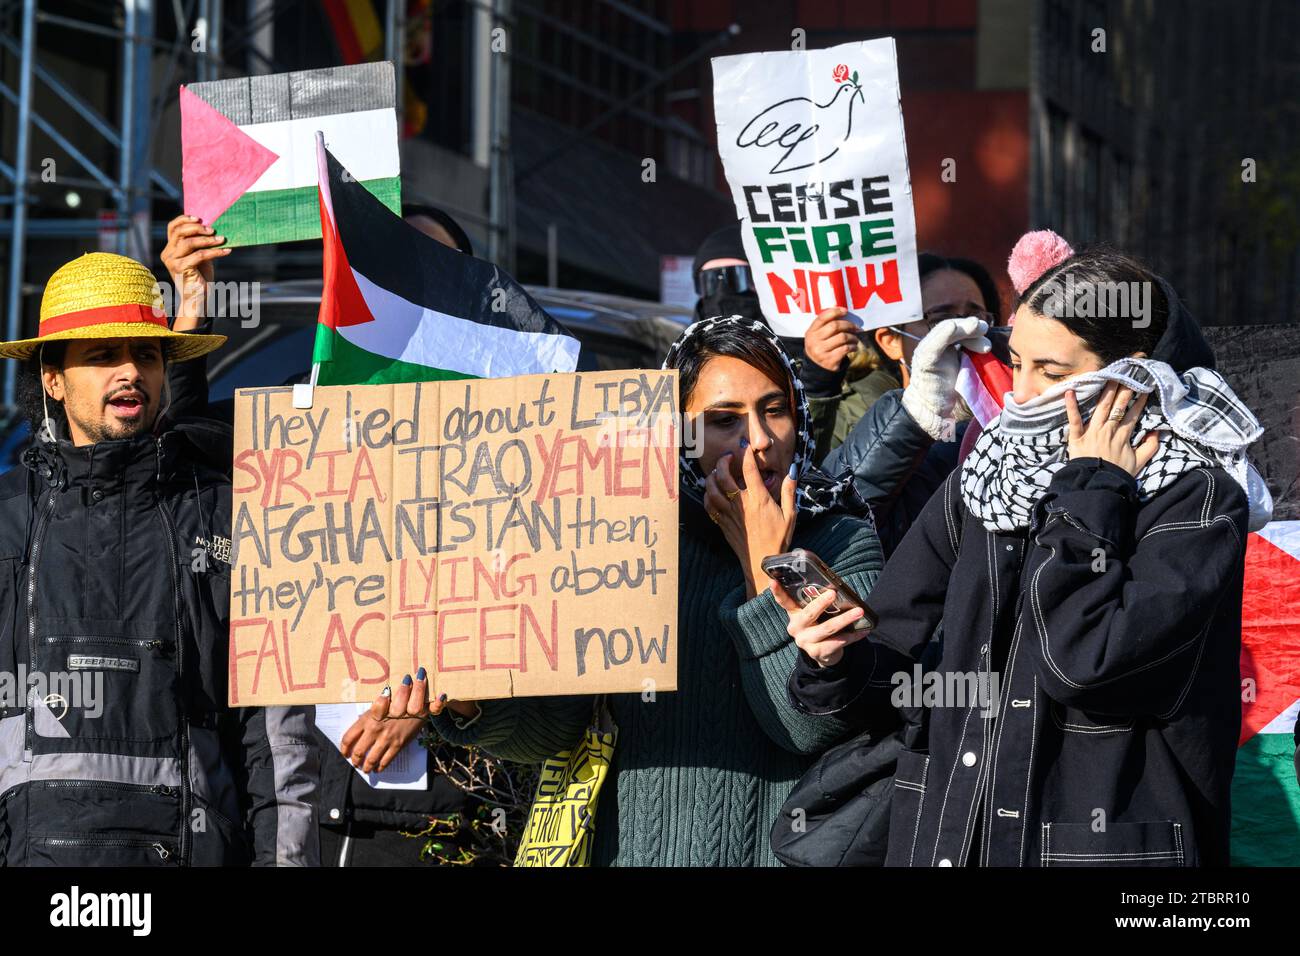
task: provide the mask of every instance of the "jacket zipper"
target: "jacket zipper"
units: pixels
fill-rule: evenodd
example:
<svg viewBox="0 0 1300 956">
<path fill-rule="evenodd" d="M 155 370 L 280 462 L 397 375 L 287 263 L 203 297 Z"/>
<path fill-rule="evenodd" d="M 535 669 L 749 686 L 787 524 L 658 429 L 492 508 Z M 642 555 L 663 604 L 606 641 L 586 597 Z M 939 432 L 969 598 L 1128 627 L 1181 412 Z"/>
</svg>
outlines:
<svg viewBox="0 0 1300 956">
<path fill-rule="evenodd" d="M 166 796 L 179 796 L 180 788 L 167 785 L 156 785 L 136 784 L 112 781 L 76 780 L 50 780 L 40 782 L 40 785 L 48 789 L 74 789 L 87 788 L 126 791 L 131 792 L 156 794 Z"/>
<path fill-rule="evenodd" d="M 34 611 L 34 602 L 39 555 L 42 538 L 49 515 L 53 511 L 55 490 L 51 488 L 47 493 L 46 504 L 39 516 L 33 536 L 32 549 L 29 563 L 27 597 L 27 609 L 29 640 L 29 653 L 30 673 L 36 673 L 38 668 L 36 633 L 36 617 Z M 26 716 L 25 729 L 24 762 L 32 762 L 35 712 L 25 699 L 24 706 Z"/>
<path fill-rule="evenodd" d="M 184 642 L 181 615 L 181 591 L 178 572 L 179 555 L 176 549 L 176 529 L 166 506 L 160 497 L 157 504 L 159 517 L 172 550 L 169 568 L 172 577 L 174 602 L 177 676 L 180 688 L 180 721 L 181 801 L 181 825 L 178 863 L 185 865 L 189 855 L 189 826 L 192 798 L 189 774 L 189 754 L 188 713 L 185 705 L 187 691 L 184 666 Z M 158 441 L 158 452 L 161 457 L 161 440 Z"/>
<path fill-rule="evenodd" d="M 46 636 L 43 640 L 45 644 L 50 645 L 64 643 L 88 643 L 132 646 L 144 648 L 150 650 L 161 650 L 164 646 L 163 641 L 155 639 L 136 639 L 112 637 L 72 636 Z"/>
<path fill-rule="evenodd" d="M 107 838 L 56 838 L 48 837 L 42 839 L 42 843 L 47 846 L 58 847 L 117 847 L 146 848 L 154 850 L 158 855 L 161 861 L 168 862 L 175 854 L 174 849 L 166 844 L 156 841 Z"/>
</svg>

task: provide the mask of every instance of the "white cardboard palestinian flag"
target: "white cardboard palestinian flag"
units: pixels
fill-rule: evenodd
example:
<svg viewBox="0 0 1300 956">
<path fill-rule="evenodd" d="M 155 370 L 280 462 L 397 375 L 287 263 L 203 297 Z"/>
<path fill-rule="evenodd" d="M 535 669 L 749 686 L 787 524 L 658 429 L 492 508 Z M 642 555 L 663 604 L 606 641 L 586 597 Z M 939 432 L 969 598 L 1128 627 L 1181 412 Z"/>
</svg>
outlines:
<svg viewBox="0 0 1300 956">
<path fill-rule="evenodd" d="M 228 247 L 317 238 L 321 236 L 317 190 L 316 132 L 321 131 L 327 144 L 364 187 L 393 212 L 400 211 L 400 172 L 393 64 L 382 62 L 191 84 L 180 89 L 184 209 L 226 237 Z"/>
<path fill-rule="evenodd" d="M 495 265 L 450 248 L 410 226 L 359 184 L 320 140 L 318 144 L 320 218 L 324 225 L 324 282 L 313 357 L 317 385 L 378 384 L 574 372 L 580 346 L 516 281 Z"/>
</svg>

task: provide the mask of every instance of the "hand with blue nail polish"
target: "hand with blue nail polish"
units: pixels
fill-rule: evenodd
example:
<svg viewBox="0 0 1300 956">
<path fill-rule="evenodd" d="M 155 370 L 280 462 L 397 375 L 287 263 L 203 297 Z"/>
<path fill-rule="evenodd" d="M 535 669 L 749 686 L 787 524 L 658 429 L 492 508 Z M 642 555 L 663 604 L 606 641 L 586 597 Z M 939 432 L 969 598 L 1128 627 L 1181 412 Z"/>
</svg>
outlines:
<svg viewBox="0 0 1300 956">
<path fill-rule="evenodd" d="M 439 715 L 446 706 L 462 716 L 470 717 L 477 713 L 478 708 L 476 703 L 448 700 L 446 693 L 431 697 L 426 667 L 419 666 L 413 679 L 408 673 L 390 696 L 386 696 L 388 689 L 376 699 L 366 717 L 381 722 L 421 721 L 426 717 Z"/>
<path fill-rule="evenodd" d="M 344 758 L 366 773 L 383 771 L 404 747 L 417 738 L 424 723 L 419 717 L 390 718 L 389 711 L 394 699 L 391 687 L 385 687 L 368 712 L 360 716 L 344 734 L 338 747 Z M 412 686 L 412 678 L 407 674 L 399 686 L 397 694 L 409 693 Z"/>
</svg>

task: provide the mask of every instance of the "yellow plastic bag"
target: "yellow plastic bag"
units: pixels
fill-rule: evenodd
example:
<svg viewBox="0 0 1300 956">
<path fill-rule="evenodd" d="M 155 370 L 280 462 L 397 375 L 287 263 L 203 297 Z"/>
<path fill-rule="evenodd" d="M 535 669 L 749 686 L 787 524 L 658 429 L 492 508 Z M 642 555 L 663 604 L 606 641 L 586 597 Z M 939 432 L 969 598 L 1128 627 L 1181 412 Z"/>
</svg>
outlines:
<svg viewBox="0 0 1300 956">
<path fill-rule="evenodd" d="M 601 697 L 596 705 L 592 723 L 577 746 L 550 757 L 543 765 L 538 786 L 514 863 L 515 867 L 577 867 L 590 865 L 598 795 L 610 769 L 618 731 Z"/>
</svg>

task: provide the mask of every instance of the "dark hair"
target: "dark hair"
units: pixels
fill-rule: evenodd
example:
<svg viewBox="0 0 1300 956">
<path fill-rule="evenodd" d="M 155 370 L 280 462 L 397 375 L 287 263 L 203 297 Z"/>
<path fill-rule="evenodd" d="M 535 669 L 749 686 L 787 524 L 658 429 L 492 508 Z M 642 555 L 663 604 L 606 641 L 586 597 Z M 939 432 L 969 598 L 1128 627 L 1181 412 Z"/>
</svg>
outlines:
<svg viewBox="0 0 1300 956">
<path fill-rule="evenodd" d="M 714 357 L 722 356 L 736 358 L 764 373 L 772 381 L 783 386 L 793 409 L 794 388 L 786 363 L 778 349 L 766 336 L 744 325 L 725 323 L 698 331 L 684 341 L 669 367 L 679 370 L 680 401 L 683 409 L 687 406 L 704 366 Z"/>
<path fill-rule="evenodd" d="M 995 323 L 1001 319 L 1001 301 L 996 285 L 987 270 L 976 261 L 959 257 L 947 257 L 929 252 L 923 252 L 918 255 L 918 280 L 921 284 L 930 275 L 940 271 L 951 270 L 967 275 L 978 287 L 986 309 L 993 314 Z M 866 338 L 867 343 L 875 354 L 875 366 L 887 369 L 897 378 L 901 379 L 901 372 L 897 362 L 885 355 L 872 334 Z"/>
<path fill-rule="evenodd" d="M 449 234 L 458 250 L 468 255 L 473 255 L 473 249 L 470 239 L 461 226 L 449 215 L 440 209 L 429 205 L 417 203 L 402 203 L 402 215 L 404 219 L 416 216 L 426 217 L 441 225 Z"/>
<path fill-rule="evenodd" d="M 21 364 L 16 381 L 18 406 L 30 424 L 33 434 L 39 432 L 48 407 L 50 418 L 56 423 L 56 432 L 67 433 L 67 422 L 63 403 L 52 398 L 42 400 L 45 394 L 42 375 L 42 365 L 49 365 L 62 370 L 66 358 L 67 341 L 52 341 L 36 348 L 30 357 Z"/>
<path fill-rule="evenodd" d="M 1139 352 L 1152 355 L 1168 325 L 1169 305 L 1158 277 L 1135 259 L 1105 246 L 1096 246 L 1077 253 L 1042 275 L 1020 295 L 1017 305 L 1026 305 L 1033 312 L 1060 322 L 1085 343 L 1104 365 Z M 1136 316 L 1131 307 L 1131 291 L 1139 284 L 1150 290 L 1149 311 L 1141 328 L 1131 320 Z M 1125 289 L 1121 304 L 1109 295 L 1098 294 L 1111 283 Z"/>
<path fill-rule="evenodd" d="M 959 272 L 970 278 L 978 287 L 986 309 L 994 315 L 996 320 L 1001 318 L 1001 302 L 997 287 L 987 270 L 981 265 L 973 260 L 959 257 L 945 257 L 929 252 L 924 252 L 918 255 L 918 269 L 919 281 L 923 283 L 926 278 L 933 273 L 947 270 Z"/>
</svg>

